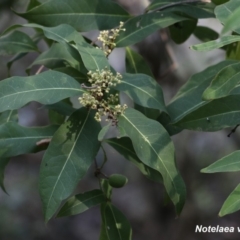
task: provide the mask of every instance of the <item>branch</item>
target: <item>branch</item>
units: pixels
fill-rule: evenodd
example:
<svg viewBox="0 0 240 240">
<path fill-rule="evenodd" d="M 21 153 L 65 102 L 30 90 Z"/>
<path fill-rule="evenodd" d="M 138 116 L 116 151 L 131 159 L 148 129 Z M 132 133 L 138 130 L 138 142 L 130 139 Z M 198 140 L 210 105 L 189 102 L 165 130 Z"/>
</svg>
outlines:
<svg viewBox="0 0 240 240">
<path fill-rule="evenodd" d="M 228 135 L 229 138 L 237 129 L 240 125 L 240 124 L 239 124 L 235 126 L 235 129 L 234 127 Z"/>
</svg>

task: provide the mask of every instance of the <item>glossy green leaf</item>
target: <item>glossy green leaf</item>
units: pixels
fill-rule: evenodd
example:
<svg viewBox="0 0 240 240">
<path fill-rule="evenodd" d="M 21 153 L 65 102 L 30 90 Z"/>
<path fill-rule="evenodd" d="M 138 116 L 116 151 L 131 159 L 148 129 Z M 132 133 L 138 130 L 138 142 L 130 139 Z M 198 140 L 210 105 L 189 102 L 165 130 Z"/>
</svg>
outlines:
<svg viewBox="0 0 240 240">
<path fill-rule="evenodd" d="M 228 18 L 225 23 L 225 25 L 222 31 L 222 33 L 227 33 L 225 32 L 239 30 L 239 26 L 240 16 L 239 18 L 240 12 L 240 5 Z"/>
<path fill-rule="evenodd" d="M 22 32 L 18 31 L 14 31 L 6 35 L 1 36 L 0 39 L 0 55 L 6 56 L 7 55 L 11 55 L 20 53 L 33 52 L 38 51 L 36 44 L 33 41 L 28 35 Z"/>
<path fill-rule="evenodd" d="M 229 61 L 224 61 L 210 67 L 201 72 L 194 75 L 188 80 L 186 84 L 183 85 L 167 107 L 168 112 L 171 118 L 172 122 L 176 122 L 180 120 L 191 112 L 205 104 L 205 101 L 202 100 L 202 95 L 205 89 L 209 86 L 211 82 L 214 78 L 223 68 L 232 64 L 236 63 L 236 61 L 232 61 L 228 60 Z"/>
<path fill-rule="evenodd" d="M 201 170 L 201 172 L 206 173 L 226 172 L 231 172 L 240 171 L 240 151 L 236 151 L 226 156 L 215 162 L 209 166 Z"/>
<path fill-rule="evenodd" d="M 167 13 L 159 12 L 157 13 L 151 13 L 138 16 L 133 18 L 129 20 L 124 24 L 124 28 L 127 30 L 119 33 L 121 34 L 117 37 L 116 42 L 117 47 L 123 47 L 127 46 L 132 45 L 146 38 L 146 37 L 160 29 L 165 28 L 177 22 L 183 21 L 188 19 L 172 13 Z"/>
<path fill-rule="evenodd" d="M 197 26 L 194 31 L 193 33 L 197 38 L 203 42 L 207 42 L 209 41 L 216 40 L 219 36 L 219 34 L 215 31 L 214 30 L 207 27 L 201 26 Z"/>
<path fill-rule="evenodd" d="M 43 106 L 45 107 L 45 108 L 56 111 L 57 112 L 62 115 L 66 116 L 70 116 L 75 110 L 76 112 L 76 109 L 72 107 L 72 106 L 67 103 L 63 101 L 60 101 L 54 104 L 48 105 Z"/>
<path fill-rule="evenodd" d="M 1 113 L 0 116 L 0 125 L 8 122 L 17 122 L 18 120 L 18 112 L 15 110 L 11 110 L 13 111 L 6 111 Z"/>
<path fill-rule="evenodd" d="M 226 48 L 226 57 L 227 59 L 240 60 L 240 42 L 236 42 L 238 43 L 233 43 L 228 45 Z"/>
<path fill-rule="evenodd" d="M 204 43 L 191 46 L 191 49 L 198 51 L 208 51 L 220 48 L 229 44 L 240 41 L 240 36 L 224 36 L 216 40 L 211 41 Z"/>
<path fill-rule="evenodd" d="M 140 73 L 148 75 L 154 78 L 154 77 L 149 65 L 148 64 L 145 60 L 140 54 L 128 47 L 126 47 L 126 69 L 127 73 Z"/>
<path fill-rule="evenodd" d="M 132 230 L 129 222 L 123 214 L 115 207 L 111 204 L 109 203 L 105 205 L 104 212 L 105 224 L 107 236 L 109 240 L 131 240 L 132 238 Z"/>
<path fill-rule="evenodd" d="M 26 153 L 30 153 L 38 151 L 38 144 L 41 140 L 46 139 L 50 139 L 53 135 L 57 129 L 57 126 L 37 127 L 30 127 L 32 128 L 23 127 L 14 122 L 7 122 L 7 123 L 0 125 L 0 154 L 1 158 L 5 158 L 15 156 Z"/>
<path fill-rule="evenodd" d="M 88 77 L 87 76 L 87 72 L 85 72 L 85 68 L 80 70 L 82 72 L 80 72 L 77 70 L 71 67 L 59 67 L 61 68 L 56 68 L 53 70 L 64 73 L 72 77 L 78 81 L 78 82 L 82 83 L 87 82 Z"/>
<path fill-rule="evenodd" d="M 80 95 L 83 91 L 80 86 L 78 82 L 69 76 L 55 71 L 48 71 L 42 73 L 38 75 L 27 77 L 12 77 L 4 80 L 0 82 L 0 112 L 17 109 L 32 101 L 36 101 L 45 104 L 52 104 L 57 102 L 68 97 L 73 96 Z"/>
<path fill-rule="evenodd" d="M 102 141 L 109 130 L 111 126 L 111 122 L 109 123 L 102 128 L 98 135 L 98 140 L 101 141 Z"/>
<path fill-rule="evenodd" d="M 93 112 L 85 108 L 82 108 L 74 112 L 69 118 L 57 131 L 54 135 L 47 150 L 44 155 L 40 170 L 40 181 L 39 186 L 40 194 L 43 205 L 44 213 L 46 222 L 54 215 L 61 203 L 61 201 L 69 197 L 76 187 L 78 183 L 84 176 L 91 165 L 99 149 L 100 145 L 97 139 L 98 132 L 100 131 L 100 124 L 95 121 Z"/>
<path fill-rule="evenodd" d="M 59 125 L 63 124 L 66 118 L 66 116 L 59 114 L 57 111 L 53 110 L 49 110 L 48 112 L 48 116 L 51 124 L 58 125 Z"/>
<path fill-rule="evenodd" d="M 93 0 L 89 1 L 67 0 L 69 1 L 61 0 L 51 0 L 25 13 L 19 13 L 17 14 L 26 19 L 44 26 L 56 26 L 65 23 L 70 25 L 78 30 L 83 31 L 88 31 L 92 30 L 97 29 L 101 30 L 108 29 L 118 26 L 120 21 L 126 21 L 130 17 L 128 13 L 115 3 L 109 0 Z"/>
<path fill-rule="evenodd" d="M 30 0 L 28 5 L 27 10 L 28 11 L 42 4 L 37 0 Z"/>
<path fill-rule="evenodd" d="M 166 109 L 164 101 L 163 94 L 162 90 L 159 84 L 153 79 L 149 76 L 144 74 L 131 74 L 125 73 L 121 75 L 124 77 L 121 81 L 122 82 L 115 87 L 113 87 L 117 90 L 125 92 L 129 97 L 133 99 L 134 102 L 142 106 L 155 109 L 166 112 Z"/>
<path fill-rule="evenodd" d="M 97 49 L 93 46 L 87 43 L 79 32 L 78 32 L 72 27 L 66 24 L 62 24 L 56 27 L 45 27 L 35 24 L 27 24 L 23 26 L 25 26 L 38 28 L 42 29 L 46 37 L 55 41 L 62 43 L 66 43 L 71 44 L 71 46 L 76 48 L 79 52 L 82 58 L 82 60 L 85 66 L 88 70 L 94 70 L 98 69 L 100 70 L 106 67 L 110 67 L 107 59 L 102 50 L 98 49 Z M 75 44 L 72 43 L 74 42 Z"/>
<path fill-rule="evenodd" d="M 128 136 L 131 140 L 133 144 L 134 149 L 138 157 L 143 163 L 159 172 L 162 175 L 165 188 L 176 208 L 177 214 L 180 214 L 184 204 L 185 200 L 185 186 L 183 181 L 176 167 L 175 162 L 174 147 L 172 142 L 168 134 L 159 122 L 146 118 L 144 115 L 133 109 L 128 108 L 119 118 L 118 126 L 121 136 Z"/>
<path fill-rule="evenodd" d="M 230 1 L 224 4 L 220 5 L 216 7 L 214 13 L 215 11 L 216 18 L 225 25 L 228 20 L 230 16 L 232 16 L 234 11 L 238 8 L 240 7 L 240 1 L 232 0 L 230 0 Z M 236 29 L 235 30 L 234 28 L 235 32 L 240 33 L 240 28 Z"/>
<path fill-rule="evenodd" d="M 229 1 L 230 0 L 212 0 L 213 3 L 217 5 L 223 4 Z"/>
<path fill-rule="evenodd" d="M 219 213 L 220 218 L 221 217 L 231 213 L 233 213 L 239 210 L 240 210 L 240 184 L 239 184 L 228 197 L 225 201 Z"/>
<path fill-rule="evenodd" d="M 33 62 L 29 68 L 32 68 L 32 66 L 37 65 L 43 65 L 48 68 L 51 69 L 66 67 L 71 67 L 79 71 L 83 70 L 82 69 L 86 71 L 84 67 L 80 56 L 77 50 L 65 43 L 57 43 L 52 45 L 49 49 L 38 56 Z"/>
<path fill-rule="evenodd" d="M 200 18 L 210 18 L 214 17 L 213 11 L 215 6 L 214 4 L 210 3 L 206 3 L 198 1 L 188 1 L 190 2 L 175 0 L 163 0 L 165 1 L 159 0 L 155 0 L 148 6 L 147 10 L 159 11 L 164 12 L 177 12 L 181 14 L 183 13 L 195 18 L 199 19 Z"/>
<path fill-rule="evenodd" d="M 9 162 L 9 158 L 1 158 L 0 161 L 0 186 L 3 191 L 7 194 L 8 194 L 5 187 L 4 182 L 4 175 L 5 169 L 7 165 Z"/>
<path fill-rule="evenodd" d="M 136 73 L 134 74 L 142 73 L 152 77 L 153 79 L 154 77 L 150 68 L 148 64 L 141 55 L 131 49 L 132 48 L 127 47 L 126 50 L 126 69 L 127 73 Z M 156 119 L 159 115 L 160 114 L 159 110 L 155 109 L 147 108 L 137 104 L 135 104 L 135 109 L 136 109 L 141 112 L 146 116 L 153 119 Z"/>
<path fill-rule="evenodd" d="M 190 112 L 179 121 L 172 123 L 179 127 L 185 129 L 200 131 L 217 131 L 228 127 L 232 127 L 239 124 L 240 114 L 240 107 L 239 103 L 240 99 L 240 94 L 236 95 L 232 95 L 207 102 L 203 102 L 201 106 Z"/>
<path fill-rule="evenodd" d="M 57 217 L 61 217 L 74 215 L 79 214 L 97 205 L 105 202 L 106 200 L 104 195 L 102 191 L 97 189 L 95 190 L 89 191 L 84 193 L 78 194 L 68 199 L 67 201 L 60 210 L 57 216 Z"/>
<path fill-rule="evenodd" d="M 221 70 L 212 81 L 210 86 L 204 91 L 203 96 L 202 96 L 204 100 L 209 100 L 224 97 L 228 95 L 240 82 L 240 63 L 236 63 L 226 67 Z"/>
<path fill-rule="evenodd" d="M 112 147 L 119 153 L 123 156 L 125 157 L 125 159 L 129 161 L 135 165 L 142 173 L 144 175 L 149 179 L 156 182 L 162 183 L 162 177 L 160 173 L 142 162 L 138 157 L 134 150 L 132 143 L 130 139 L 126 137 L 124 137 L 119 139 L 115 138 L 103 140 L 107 143 Z"/>
<path fill-rule="evenodd" d="M 180 44 L 186 41 L 191 35 L 194 31 L 197 25 L 197 20 L 193 19 L 195 20 L 189 20 L 181 22 L 176 23 L 173 25 L 169 27 L 170 34 L 172 39 L 175 43 Z"/>
</svg>

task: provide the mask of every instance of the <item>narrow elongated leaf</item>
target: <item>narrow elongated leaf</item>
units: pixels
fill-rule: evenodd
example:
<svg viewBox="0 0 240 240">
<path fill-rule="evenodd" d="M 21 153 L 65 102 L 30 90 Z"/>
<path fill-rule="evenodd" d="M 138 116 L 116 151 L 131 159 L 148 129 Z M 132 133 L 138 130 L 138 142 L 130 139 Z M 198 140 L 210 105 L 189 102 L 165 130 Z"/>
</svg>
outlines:
<svg viewBox="0 0 240 240">
<path fill-rule="evenodd" d="M 198 51 L 208 51 L 220 48 L 226 45 L 236 42 L 240 41 L 240 36 L 224 36 L 220 38 L 219 39 L 204 43 L 196 45 L 191 46 L 191 49 Z"/>
<path fill-rule="evenodd" d="M 239 124 L 240 114 L 240 107 L 239 103 L 240 99 L 240 94 L 236 95 L 232 95 L 207 102 L 204 102 L 201 106 L 190 112 L 180 120 L 174 123 L 175 125 L 180 127 L 180 128 L 199 131 L 217 131 L 224 128 L 231 127 L 235 126 L 235 125 Z"/>
<path fill-rule="evenodd" d="M 49 49 L 38 56 L 29 67 L 30 68 L 35 65 L 43 65 L 48 68 L 51 69 L 60 68 L 69 66 L 79 71 L 83 70 L 82 69 L 86 71 L 84 67 L 80 56 L 77 50 L 65 43 L 57 43 L 52 45 Z"/>
<path fill-rule="evenodd" d="M 221 217 L 231 213 L 233 213 L 239 210 L 240 210 L 240 183 L 233 191 L 226 200 L 223 205 L 219 213 L 220 218 Z"/>
<path fill-rule="evenodd" d="M 0 154 L 1 158 L 5 158 L 20 155 L 20 154 L 36 152 L 38 149 L 38 142 L 44 139 L 50 139 L 53 135 L 57 129 L 57 126 L 38 127 L 30 128 L 23 127 L 14 122 L 7 122 L 7 123 L 0 125 Z"/>
<path fill-rule="evenodd" d="M 219 34 L 215 31 L 214 30 L 207 27 L 201 26 L 197 26 L 193 34 L 200 40 L 204 42 L 207 42 L 212 40 L 216 40 L 219 36 Z"/>
<path fill-rule="evenodd" d="M 240 19 L 239 17 L 240 11 L 240 7 L 234 11 L 232 15 L 230 15 L 226 22 L 224 27 L 222 31 L 222 33 L 225 33 L 229 31 L 236 31 L 234 30 L 239 29 L 239 23 Z"/>
<path fill-rule="evenodd" d="M 36 44 L 33 41 L 28 35 L 22 32 L 18 31 L 15 31 L 0 37 L 0 55 L 4 55 L 3 56 L 7 55 L 11 55 L 21 53 L 31 52 L 38 51 Z"/>
<path fill-rule="evenodd" d="M 232 0 L 230 0 L 224 4 L 217 6 L 214 11 L 217 19 L 225 25 L 227 22 L 230 16 L 232 16 L 234 11 L 240 7 L 240 1 Z M 239 27 L 233 30 L 236 31 L 234 32 L 240 33 L 240 29 Z"/>
<path fill-rule="evenodd" d="M 0 112 L 7 110 L 12 110 L 17 109 L 32 101 L 36 101 L 45 104 L 52 104 L 57 102 L 68 97 L 73 96 L 80 95 L 83 91 L 80 86 L 78 82 L 69 76 L 59 72 L 53 71 L 48 71 L 42 73 L 38 75 L 27 77 L 12 77 L 4 80 L 0 82 Z"/>
<path fill-rule="evenodd" d="M 159 172 L 162 176 L 164 185 L 169 196 L 176 207 L 177 214 L 180 214 L 185 200 L 185 186 L 183 181 L 175 165 L 174 148 L 173 144 L 168 134 L 159 122 L 146 118 L 144 115 L 133 109 L 127 109 L 119 118 L 118 126 L 122 136 L 128 136 L 132 141 L 134 149 L 138 157 L 143 163 Z"/>
<path fill-rule="evenodd" d="M 109 130 L 110 126 L 111 128 L 111 123 L 108 123 L 107 125 L 102 128 L 98 135 L 98 140 L 101 141 L 102 141 Z"/>
<path fill-rule="evenodd" d="M 128 47 L 126 49 L 126 71 L 129 73 L 136 73 L 134 74 L 142 73 L 152 77 L 153 79 L 154 77 L 148 64 L 141 55 L 134 51 Z M 135 108 L 146 116 L 150 118 L 155 119 L 159 116 L 160 112 L 156 109 L 152 109 L 141 106 L 142 105 L 135 104 Z"/>
<path fill-rule="evenodd" d="M 80 72 L 77 70 L 71 67 L 63 67 L 59 68 L 56 68 L 53 70 L 58 71 L 64 73 L 72 77 L 78 81 L 78 82 L 82 83 L 87 82 L 87 76 L 85 70 L 86 69 L 81 69 L 81 72 Z"/>
<path fill-rule="evenodd" d="M 85 1 L 67 0 L 69 1 L 61 0 L 51 0 L 37 7 L 36 7 L 25 13 L 19 13 L 17 14 L 26 19 L 44 26 L 56 26 L 65 23 L 70 25 L 78 30 L 83 31 L 88 31 L 92 30 L 97 29 L 101 30 L 108 29 L 118 26 L 120 21 L 126 21 L 130 17 L 128 13 L 115 3 L 109 0 L 97 0 Z"/>
<path fill-rule="evenodd" d="M 66 43 L 71 44 L 71 46 L 76 48 L 79 52 L 82 58 L 82 60 L 85 66 L 88 70 L 94 70 L 98 69 L 100 70 L 106 67 L 110 67 L 107 59 L 102 50 L 98 49 L 97 49 L 86 42 L 80 33 L 78 32 L 72 27 L 66 24 L 62 24 L 56 27 L 45 27 L 35 24 L 27 24 L 23 26 L 25 26 L 38 28 L 42 29 L 46 37 L 55 41 L 62 43 Z M 72 44 L 73 42 L 77 44 L 76 45 Z"/>
<path fill-rule="evenodd" d="M 154 169 L 143 163 L 138 157 L 134 150 L 132 143 L 130 139 L 126 137 L 124 137 L 120 139 L 115 138 L 103 140 L 107 143 L 128 160 L 136 166 L 142 173 L 144 175 L 149 179 L 157 182 L 162 183 L 162 177 L 160 173 Z"/>
<path fill-rule="evenodd" d="M 189 20 L 181 22 L 176 23 L 173 25 L 169 27 L 170 34 L 172 39 L 175 43 L 180 44 L 186 41 L 191 35 L 194 31 L 197 25 L 197 20 L 193 19 L 191 20 Z"/>
<path fill-rule="evenodd" d="M 132 238 L 132 230 L 129 222 L 123 214 L 115 207 L 113 205 L 109 203 L 110 204 L 106 204 L 104 211 L 105 225 L 106 229 L 105 229 L 109 240 L 131 240 Z"/>
<path fill-rule="evenodd" d="M 219 160 L 207 167 L 201 170 L 201 172 L 206 173 L 226 172 L 231 172 L 240 171 L 240 151 L 236 151 L 226 156 Z"/>
<path fill-rule="evenodd" d="M 126 47 L 126 69 L 127 73 L 140 73 L 148 75 L 154 78 L 154 77 L 149 65 L 148 64 L 142 56 L 128 47 Z"/>
<path fill-rule="evenodd" d="M 202 99 L 202 95 L 204 91 L 210 84 L 212 80 L 217 74 L 219 72 L 225 67 L 236 63 L 236 61 L 231 61 L 227 60 L 229 61 L 224 61 L 210 67 L 203 71 L 192 76 L 185 85 L 181 88 L 173 99 L 167 107 L 168 112 L 173 122 L 177 122 L 185 116 L 206 103 Z"/>
<path fill-rule="evenodd" d="M 165 28 L 177 22 L 183 21 L 188 19 L 172 13 L 167 13 L 159 12 L 157 13 L 151 13 L 138 16 L 133 18 L 129 20 L 124 24 L 124 29 L 125 27 L 126 31 L 120 33 L 116 40 L 116 46 L 119 47 L 123 47 L 127 46 L 132 45 L 135 43 L 139 42 L 151 34 L 160 29 Z"/>
<path fill-rule="evenodd" d="M 221 71 L 216 76 L 211 83 L 211 85 L 204 91 L 203 95 L 203 99 L 205 100 L 209 100 L 224 97 L 228 95 L 240 82 L 240 64 L 236 63 L 226 67 Z"/>
<path fill-rule="evenodd" d="M 78 194 L 68 199 L 59 212 L 57 216 L 57 217 L 61 217 L 74 215 L 79 214 L 97 205 L 105 202 L 106 200 L 104 195 L 102 191 L 97 189 L 91 191 L 80 194 Z"/>
<path fill-rule="evenodd" d="M 54 135 L 47 150 L 44 155 L 40 170 L 40 181 L 39 185 L 40 195 L 42 200 L 45 218 L 46 222 L 52 217 L 60 205 L 62 200 L 63 200 L 70 196 L 78 184 L 79 180 L 83 178 L 93 161 L 95 156 L 99 150 L 100 144 L 97 139 L 98 132 L 100 131 L 100 124 L 95 121 L 93 112 L 85 108 L 83 108 L 73 113 L 69 118 L 68 121 L 63 124 Z"/>
<path fill-rule="evenodd" d="M 30 0 L 28 5 L 27 10 L 28 11 L 34 8 L 35 7 L 39 6 L 40 5 L 42 4 L 37 0 Z"/>
<path fill-rule="evenodd" d="M 72 106 L 67 103 L 63 101 L 60 101 L 56 103 L 51 105 L 45 105 L 44 107 L 48 109 L 53 110 L 57 112 L 62 115 L 66 116 L 70 116 L 75 110 L 76 112 L 76 109 L 72 107 Z"/>
<path fill-rule="evenodd" d="M 197 0 L 193 0 L 188 1 L 188 0 L 183 1 L 175 0 L 163 0 L 165 1 L 159 0 L 155 0 L 148 6 L 147 10 L 158 10 L 166 12 L 166 11 L 184 13 L 194 18 L 209 18 L 214 17 L 213 11 L 215 5 L 211 3 L 206 2 Z"/>
<path fill-rule="evenodd" d="M 161 111 L 167 111 L 165 105 L 162 90 L 159 84 L 153 79 L 149 76 L 142 74 L 130 74 L 124 73 L 126 74 L 122 74 L 123 78 L 121 81 L 122 82 L 115 87 L 113 88 L 117 89 L 117 90 L 125 92 L 129 97 L 133 99 L 134 102 L 142 106 L 150 108 L 157 109 Z"/>
</svg>

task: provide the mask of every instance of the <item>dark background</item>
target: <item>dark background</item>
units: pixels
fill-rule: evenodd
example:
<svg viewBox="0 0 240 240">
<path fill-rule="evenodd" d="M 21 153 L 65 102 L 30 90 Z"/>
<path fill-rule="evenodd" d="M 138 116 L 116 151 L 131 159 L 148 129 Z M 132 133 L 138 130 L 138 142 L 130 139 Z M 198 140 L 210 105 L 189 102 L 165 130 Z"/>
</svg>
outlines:
<svg viewBox="0 0 240 240">
<path fill-rule="evenodd" d="M 108 156 L 109 160 L 104 170 L 106 174 L 117 173 L 123 173 L 129 178 L 129 182 L 124 188 L 114 191 L 113 202 L 129 219 L 133 228 L 133 240 L 184 240 L 239 239 L 236 226 L 240 226 L 240 216 L 239 212 L 220 218 L 218 213 L 225 199 L 240 181 L 239 173 L 200 174 L 200 170 L 222 157 L 239 148 L 240 142 L 239 130 L 230 138 L 226 137 L 230 129 L 212 133 L 184 131 L 172 138 L 176 149 L 177 163 L 187 187 L 187 200 L 181 216 L 177 218 L 172 204 L 164 205 L 164 191 L 163 186 L 147 180 L 135 167 L 116 153 L 112 148 L 108 147 Z M 38 177 L 40 164 L 43 152 L 36 154 L 30 154 L 13 158 L 7 168 L 5 174 L 5 183 L 9 196 L 0 190 L 0 240 L 62 240 L 66 239 L 79 240 L 97 240 L 100 228 L 100 214 L 98 206 L 80 215 L 59 219 L 53 219 L 46 226 L 44 222 L 40 199 L 38 192 Z M 224 59 L 224 54 L 220 50 L 202 54 L 189 50 L 189 46 L 198 42 L 193 36 L 187 43 L 177 46 L 170 40 L 166 31 L 159 31 L 134 47 L 144 56 L 150 65 L 157 80 L 161 84 L 167 103 L 183 83 L 187 81 L 190 75 L 201 70 L 208 66 Z M 32 103 L 19 110 L 19 124 L 27 126 L 34 126 L 45 125 L 49 123 L 47 111 L 40 108 L 39 103 Z M 9 26 L 16 23 L 24 23 L 24 20 L 13 14 L 10 9 L 11 6 L 19 11 L 24 11 L 27 1 L 0 0 L 0 33 Z M 37 55 L 36 53 L 31 53 L 13 65 L 11 75 L 25 76 L 25 70 Z M 210 226 L 235 226 L 235 233 L 195 233 L 196 225 Z M 80 183 L 76 192 L 82 192 L 98 187 L 98 183 L 93 174 L 94 169 L 90 168 L 86 177 Z M 126 1 L 118 1 L 133 14 L 140 14 L 148 1 L 131 0 Z M 10 57 L 0 57 L 0 79 L 7 78 L 7 71 L 6 64 Z M 124 50 L 119 50 L 113 56 L 112 62 L 117 60 L 119 69 L 124 69 L 124 59 L 118 59 L 124 54 Z M 220 28 L 215 20 L 205 20 L 202 24 L 210 25 L 215 29 Z M 41 50 L 47 49 L 45 44 L 40 41 L 39 46 Z M 99 155 L 97 160 L 101 160 L 103 155 Z"/>
</svg>

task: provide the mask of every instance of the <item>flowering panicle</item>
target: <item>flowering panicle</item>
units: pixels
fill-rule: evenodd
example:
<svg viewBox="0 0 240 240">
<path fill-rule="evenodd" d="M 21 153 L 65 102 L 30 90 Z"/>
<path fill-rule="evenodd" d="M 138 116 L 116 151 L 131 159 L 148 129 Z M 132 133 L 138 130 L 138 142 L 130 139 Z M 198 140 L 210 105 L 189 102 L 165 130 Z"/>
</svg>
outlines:
<svg viewBox="0 0 240 240">
<path fill-rule="evenodd" d="M 117 84 L 121 83 L 122 77 L 120 73 L 113 74 L 109 69 L 106 68 L 102 70 L 96 70 L 95 72 L 91 71 L 88 72 L 89 79 L 88 80 L 91 86 L 85 86 L 85 84 L 82 84 L 82 88 L 88 90 L 79 98 L 80 102 L 83 106 L 88 107 L 92 109 L 97 109 L 97 113 L 95 115 L 95 119 L 100 122 L 102 116 L 107 116 L 106 122 L 107 121 L 111 120 L 113 125 L 117 125 L 117 116 L 121 115 L 127 107 L 126 103 L 122 106 L 118 104 L 119 98 L 118 94 L 111 94 L 107 95 L 109 92 L 111 87 Z"/>
<path fill-rule="evenodd" d="M 115 29 L 100 31 L 100 36 L 99 34 L 98 40 L 102 42 L 102 46 L 101 48 L 104 52 L 106 56 L 110 55 L 110 54 L 112 51 L 116 46 L 115 39 L 116 41 L 117 36 L 118 36 L 120 31 L 124 31 L 127 29 L 123 28 L 124 23 L 122 22 L 121 21 L 119 27 L 115 28 Z"/>
</svg>

